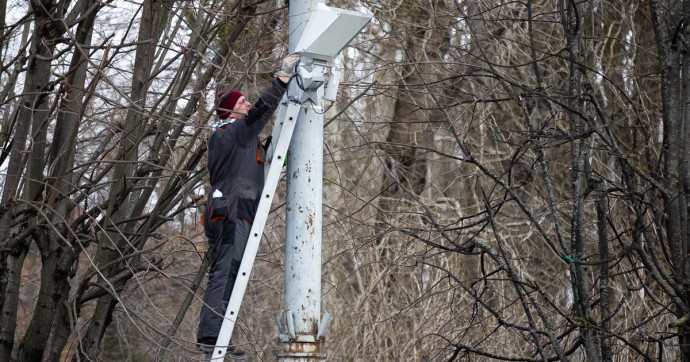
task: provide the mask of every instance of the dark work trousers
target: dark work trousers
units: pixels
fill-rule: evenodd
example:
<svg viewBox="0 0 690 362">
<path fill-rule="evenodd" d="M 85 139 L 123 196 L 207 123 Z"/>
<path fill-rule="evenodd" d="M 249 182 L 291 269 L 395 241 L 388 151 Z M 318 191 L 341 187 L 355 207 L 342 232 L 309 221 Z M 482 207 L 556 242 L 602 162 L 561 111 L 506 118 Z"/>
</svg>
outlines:
<svg viewBox="0 0 690 362">
<path fill-rule="evenodd" d="M 205 303 L 202 307 L 199 326 L 197 332 L 197 341 L 206 344 L 214 344 L 220 330 L 231 293 L 233 289 L 247 242 L 251 226 L 249 222 L 232 217 L 212 222 L 209 219 L 205 220 L 205 233 L 208 239 L 208 252 L 211 259 L 211 263 L 206 290 L 204 296 Z"/>
</svg>

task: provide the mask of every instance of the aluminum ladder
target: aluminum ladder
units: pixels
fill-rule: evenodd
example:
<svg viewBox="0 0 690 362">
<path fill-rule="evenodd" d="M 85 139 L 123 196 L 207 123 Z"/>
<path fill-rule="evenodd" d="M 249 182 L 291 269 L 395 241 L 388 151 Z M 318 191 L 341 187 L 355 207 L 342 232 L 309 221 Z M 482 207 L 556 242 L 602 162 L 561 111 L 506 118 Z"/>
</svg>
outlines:
<svg viewBox="0 0 690 362">
<path fill-rule="evenodd" d="M 228 304 L 223 321 L 212 356 L 206 361 L 223 361 L 229 345 L 256 256 L 268 217 L 273 199 L 280 179 L 282 169 L 286 161 L 287 153 L 301 106 L 299 100 L 283 98 L 272 134 L 272 141 L 267 152 L 267 159 L 265 167 L 265 181 L 260 200 L 234 286 Z"/>
</svg>

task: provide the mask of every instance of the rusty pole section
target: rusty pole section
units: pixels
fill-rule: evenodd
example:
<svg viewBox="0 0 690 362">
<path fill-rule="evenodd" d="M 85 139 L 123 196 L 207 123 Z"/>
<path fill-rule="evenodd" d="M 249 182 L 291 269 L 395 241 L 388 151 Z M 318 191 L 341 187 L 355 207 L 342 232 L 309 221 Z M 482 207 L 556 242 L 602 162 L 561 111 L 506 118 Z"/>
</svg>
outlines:
<svg viewBox="0 0 690 362">
<path fill-rule="evenodd" d="M 322 222 L 323 128 L 324 120 L 320 103 L 305 102 L 299 114 L 290 146 L 286 178 L 287 182 L 286 208 L 285 279 L 285 314 L 278 326 L 282 325 L 280 336 L 282 350 L 277 359 L 282 362 L 313 361 L 326 360 L 326 355 L 322 343 L 317 337 L 321 318 L 321 266 Z M 293 53 L 301 38 L 310 16 L 316 8 L 319 0 L 289 0 L 289 52 Z M 323 87 L 319 87 L 316 91 L 319 96 L 323 95 Z"/>
</svg>

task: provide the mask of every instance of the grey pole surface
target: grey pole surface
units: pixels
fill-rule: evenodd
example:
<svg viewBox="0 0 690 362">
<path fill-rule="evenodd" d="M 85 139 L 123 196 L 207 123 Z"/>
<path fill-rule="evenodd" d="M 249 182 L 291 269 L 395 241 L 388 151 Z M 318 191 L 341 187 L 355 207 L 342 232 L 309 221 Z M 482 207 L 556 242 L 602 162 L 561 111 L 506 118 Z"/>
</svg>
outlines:
<svg viewBox="0 0 690 362">
<path fill-rule="evenodd" d="M 317 338 L 320 321 L 321 293 L 322 212 L 323 138 L 323 116 L 320 101 L 315 104 L 304 102 L 296 123 L 288 157 L 287 174 L 285 265 L 285 309 L 286 333 L 281 333 L 282 352 L 278 356 L 278 360 L 286 362 L 324 360 L 326 356 L 321 351 L 321 343 Z M 314 0 L 290 0 L 289 9 L 289 52 L 294 52 L 307 24 L 309 17 L 320 1 Z M 319 87 L 316 94 L 323 95 L 323 87 Z"/>
<path fill-rule="evenodd" d="M 354 11 L 327 7 L 320 0 L 290 0 L 289 19 L 289 53 L 300 52 L 299 81 L 292 79 L 288 91 L 288 99 L 299 99 L 294 105 L 300 104 L 289 149 L 287 169 L 285 264 L 285 318 L 277 317 L 282 351 L 277 358 L 284 362 L 325 360 L 326 356 L 323 339 L 330 317 L 328 313 L 321 314 L 322 201 L 324 105 L 324 73 L 331 70 L 333 58 L 363 29 L 373 16 Z M 330 98 L 335 99 L 338 83 L 337 76 L 330 76 L 329 87 L 333 87 Z M 293 106 L 293 114 L 297 111 Z"/>
</svg>

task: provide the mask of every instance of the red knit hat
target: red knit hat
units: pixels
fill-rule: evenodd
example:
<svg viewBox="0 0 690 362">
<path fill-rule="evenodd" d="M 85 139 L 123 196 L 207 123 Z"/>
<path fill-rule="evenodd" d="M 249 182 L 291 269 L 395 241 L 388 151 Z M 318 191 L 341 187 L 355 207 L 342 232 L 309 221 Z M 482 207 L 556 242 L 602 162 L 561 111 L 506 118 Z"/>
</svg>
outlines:
<svg viewBox="0 0 690 362">
<path fill-rule="evenodd" d="M 219 118 L 223 120 L 228 118 L 232 112 L 239 98 L 243 96 L 241 92 L 237 90 L 233 90 L 228 92 L 226 91 L 220 93 L 219 98 L 218 106 L 216 111 Z"/>
</svg>

